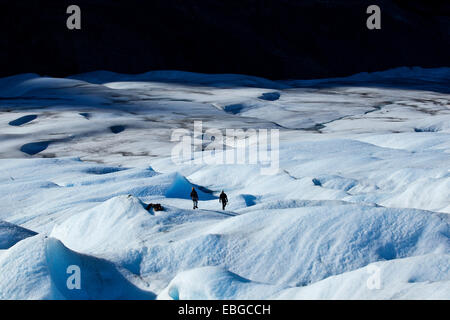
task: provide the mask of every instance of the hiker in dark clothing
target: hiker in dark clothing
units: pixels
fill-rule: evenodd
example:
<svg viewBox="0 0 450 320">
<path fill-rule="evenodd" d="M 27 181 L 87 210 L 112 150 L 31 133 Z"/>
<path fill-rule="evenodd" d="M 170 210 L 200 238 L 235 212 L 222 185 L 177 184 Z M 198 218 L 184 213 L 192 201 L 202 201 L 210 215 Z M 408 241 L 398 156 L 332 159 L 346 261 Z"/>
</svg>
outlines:
<svg viewBox="0 0 450 320">
<path fill-rule="evenodd" d="M 191 197 L 193 202 L 193 209 L 198 209 L 198 195 L 194 187 L 192 187 L 192 190 L 190 194 Z"/>
<path fill-rule="evenodd" d="M 223 210 L 225 210 L 226 204 L 227 206 L 228 200 L 227 195 L 225 194 L 223 190 L 222 191 L 219 197 L 219 202 L 223 203 L 222 204 Z"/>
</svg>

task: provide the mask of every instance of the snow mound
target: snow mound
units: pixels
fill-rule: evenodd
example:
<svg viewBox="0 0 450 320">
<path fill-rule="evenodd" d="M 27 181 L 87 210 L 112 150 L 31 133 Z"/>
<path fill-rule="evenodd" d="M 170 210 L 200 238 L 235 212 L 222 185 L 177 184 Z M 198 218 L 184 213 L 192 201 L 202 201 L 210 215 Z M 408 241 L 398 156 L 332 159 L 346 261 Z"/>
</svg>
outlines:
<svg viewBox="0 0 450 320">
<path fill-rule="evenodd" d="M 173 177 L 173 181 L 166 191 L 164 195 L 168 198 L 173 198 L 190 199 L 190 194 L 193 186 L 195 187 L 199 197 L 199 200 L 211 200 L 217 198 L 208 190 L 204 188 L 197 185 L 192 184 L 183 176 L 178 173 L 176 173 L 170 176 Z"/>
<path fill-rule="evenodd" d="M 355 179 L 351 179 L 345 178 L 338 176 L 324 175 L 313 179 L 312 181 L 315 185 L 320 186 L 327 188 L 348 191 L 357 185 L 359 183 Z"/>
<path fill-rule="evenodd" d="M 440 215 L 420 210 L 383 208 L 370 206 L 328 204 L 321 206 L 286 209 L 258 210 L 226 219 L 209 228 L 207 233 L 221 235 L 222 239 L 212 251 L 206 254 L 212 257 L 219 252 L 226 253 L 223 260 L 219 259 L 219 263 L 226 263 L 229 270 L 249 279 L 261 282 L 294 286 L 310 284 L 330 276 L 357 269 L 375 261 L 388 260 L 431 253 L 450 253 L 450 227 L 448 215 Z"/>
<path fill-rule="evenodd" d="M 372 263 L 362 268 L 325 279 L 307 286 L 288 288 L 251 281 L 220 267 L 210 267 L 198 268 L 182 272 L 176 276 L 158 296 L 158 300 L 205 300 L 209 299 L 228 300 L 263 299 L 298 299 L 302 300 L 315 299 L 421 299 L 441 299 L 448 300 L 450 296 L 449 286 L 450 282 L 449 269 L 450 255 L 427 254 L 422 256 Z"/>
<path fill-rule="evenodd" d="M 19 242 L 14 246 L 4 252 L 0 257 L 0 299 L 16 300 L 27 299 L 35 300 L 36 299 L 56 299 L 61 298 L 58 294 L 53 292 L 51 286 L 51 280 L 45 256 L 45 238 L 42 234 L 37 236 L 27 238 Z"/>
<path fill-rule="evenodd" d="M 294 288 L 287 289 L 271 297 L 275 299 L 420 299 L 450 299 L 450 255 L 429 254 L 427 255 L 374 263 L 360 269 L 328 278 L 306 287 Z"/>
<path fill-rule="evenodd" d="M 239 276 L 223 268 L 217 267 L 203 267 L 183 272 L 177 275 L 163 291 L 158 296 L 158 300 L 197 300 L 238 299 L 259 299 L 270 296 L 276 292 L 281 290 L 281 287 L 264 284 L 250 281 Z"/>
<path fill-rule="evenodd" d="M 185 83 L 190 85 L 194 84 L 201 85 L 219 87 L 237 87 L 235 86 L 280 89 L 288 87 L 281 83 L 254 76 L 241 75 L 237 74 L 206 74 L 172 70 L 162 70 L 160 71 L 151 71 L 146 73 L 135 75 L 130 75 L 104 71 L 97 71 L 71 76 L 70 79 L 76 79 L 92 83 L 101 84 L 113 82 L 130 81 L 180 83 Z"/>
<path fill-rule="evenodd" d="M 9 84 L 9 88 L 4 86 L 0 92 L 0 96 L 7 97 L 14 97 L 31 95 L 38 91 L 45 90 L 58 89 L 62 89 L 82 85 L 85 83 L 77 80 L 67 79 L 45 77 L 31 76 L 24 75 L 24 76 L 11 77 Z"/>
<path fill-rule="evenodd" d="M 20 241 L 26 238 L 36 235 L 37 233 L 33 231 L 29 230 L 13 224 L 0 220 L 0 249 L 7 249 L 11 247 Z"/>
<path fill-rule="evenodd" d="M 136 287 L 125 278 L 116 268 L 111 262 L 87 255 L 83 255 L 68 249 L 57 239 L 51 238 L 46 241 L 46 257 L 51 278 L 52 278 L 52 286 L 67 299 L 100 299 L 104 300 L 117 299 L 154 299 L 155 295 L 151 292 L 144 291 Z M 69 266 L 77 266 L 81 272 L 81 289 L 69 289 L 67 285 L 68 277 L 67 271 Z"/>
<path fill-rule="evenodd" d="M 144 205 L 140 200 L 132 196 L 126 195 L 121 195 L 108 200 L 91 209 L 72 216 L 60 224 L 55 226 L 50 235 L 61 240 L 75 250 L 83 252 L 97 252 L 95 253 L 109 252 L 129 246 L 139 241 L 139 234 L 145 226 L 150 224 L 152 215 L 149 211 L 145 210 Z"/>
<path fill-rule="evenodd" d="M 88 83 L 83 81 L 65 78 L 40 77 L 33 74 L 24 74 L 0 79 L 0 97 L 5 98 L 30 97 L 34 97 L 38 96 L 42 99 L 47 99 L 48 104 L 54 104 L 63 97 L 66 104 L 87 104 L 96 105 L 102 103 L 108 103 L 109 99 L 98 95 L 101 91 L 105 92 L 109 89 L 100 85 Z"/>
<path fill-rule="evenodd" d="M 446 67 L 438 68 L 404 67 L 399 67 L 392 69 L 383 71 L 371 72 L 363 72 L 345 77 L 308 80 L 295 80 L 281 81 L 284 83 L 291 86 L 307 86 L 323 84 L 328 82 L 337 84 L 339 83 L 346 84 L 349 82 L 354 84 L 360 82 L 364 83 L 371 82 L 376 82 L 388 84 L 392 81 L 392 84 L 400 83 L 414 85 L 419 79 L 422 86 L 428 82 L 431 84 L 450 81 L 450 68 Z"/>
<path fill-rule="evenodd" d="M 155 295 L 151 292 L 140 289 L 132 283 L 109 261 L 91 256 L 80 254 L 67 248 L 59 240 L 40 235 L 25 239 L 5 252 L 0 258 L 0 299 L 137 299 L 154 299 Z M 78 266 L 80 271 L 81 288 L 70 290 L 67 285 L 71 272 L 67 273 L 69 266 Z"/>
<path fill-rule="evenodd" d="M 21 89 L 20 86 L 21 84 L 29 80 L 39 78 L 38 74 L 22 74 L 18 75 L 7 77 L 0 79 L 0 97 L 13 97 L 18 96 L 23 93 L 26 92 L 26 88 L 22 87 Z"/>
</svg>

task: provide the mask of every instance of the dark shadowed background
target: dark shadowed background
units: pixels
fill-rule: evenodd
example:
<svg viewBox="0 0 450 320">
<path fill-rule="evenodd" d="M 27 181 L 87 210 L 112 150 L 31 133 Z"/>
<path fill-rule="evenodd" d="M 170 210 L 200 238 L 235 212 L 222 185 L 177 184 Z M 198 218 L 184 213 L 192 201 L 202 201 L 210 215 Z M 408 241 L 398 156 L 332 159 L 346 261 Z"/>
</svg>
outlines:
<svg viewBox="0 0 450 320">
<path fill-rule="evenodd" d="M 189 0 L 129 0 L 125 1 L 89 0 L 70 0 L 8 1 L 0 0 L 0 76 L 29 72 L 45 75 L 60 76 L 96 70 L 107 70 L 124 73 L 140 73 L 152 70 L 172 69 L 210 73 L 236 73 L 256 75 L 274 79 L 331 77 L 347 75 L 364 71 L 370 72 L 401 66 L 413 66 L 432 67 L 449 66 L 450 48 L 450 1 L 360 1 L 350 0 L 330 1 L 308 0 L 304 1 L 284 0 L 211 0 L 207 1 Z M 82 30 L 72 32 L 66 28 L 66 7 L 71 4 L 80 5 L 82 13 Z M 366 25 L 366 7 L 376 3 L 381 9 L 381 30 L 367 30 Z"/>
</svg>

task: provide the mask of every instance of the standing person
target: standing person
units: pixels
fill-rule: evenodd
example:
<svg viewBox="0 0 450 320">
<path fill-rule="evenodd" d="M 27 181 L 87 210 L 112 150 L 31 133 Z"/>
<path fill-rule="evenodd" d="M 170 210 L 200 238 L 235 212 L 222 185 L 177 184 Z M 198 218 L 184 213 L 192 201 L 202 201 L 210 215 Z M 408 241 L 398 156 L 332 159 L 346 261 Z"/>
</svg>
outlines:
<svg viewBox="0 0 450 320">
<path fill-rule="evenodd" d="M 193 209 L 198 209 L 198 195 L 194 187 L 192 187 L 192 190 L 190 194 L 191 197 L 193 202 Z"/>
<path fill-rule="evenodd" d="M 223 203 L 222 204 L 223 210 L 225 210 L 226 204 L 227 206 L 228 200 L 227 195 L 225 194 L 223 190 L 222 191 L 219 197 L 219 202 Z"/>
</svg>

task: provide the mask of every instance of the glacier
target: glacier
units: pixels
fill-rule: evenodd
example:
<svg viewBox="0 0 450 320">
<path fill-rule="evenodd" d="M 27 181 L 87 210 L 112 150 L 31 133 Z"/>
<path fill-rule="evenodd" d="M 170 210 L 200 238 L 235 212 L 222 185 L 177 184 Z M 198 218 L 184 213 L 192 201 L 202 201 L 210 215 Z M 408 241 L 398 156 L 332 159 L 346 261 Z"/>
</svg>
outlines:
<svg viewBox="0 0 450 320">
<path fill-rule="evenodd" d="M 308 80 L 271 80 L 250 76 L 229 74 L 219 75 L 157 70 L 135 76 L 99 71 L 62 78 L 23 74 L 0 79 L 0 295 L 0 299 L 450 299 L 450 68 L 425 69 L 404 67 L 381 72 L 359 74 L 343 78 Z M 212 164 L 187 162 L 175 163 L 170 154 L 176 143 L 170 140 L 173 130 L 182 129 L 192 132 L 194 121 L 201 121 L 206 129 L 279 129 L 279 171 L 272 175 L 261 175 L 261 164 Z M 81 290 L 71 290 L 66 287 L 67 268 L 76 264 L 81 270 Z M 192 210 L 189 193 L 194 186 L 199 194 L 199 210 Z M 230 201 L 225 211 L 221 210 L 217 196 L 224 189 Z M 146 204 L 162 203 L 164 211 L 146 211 Z"/>
</svg>

